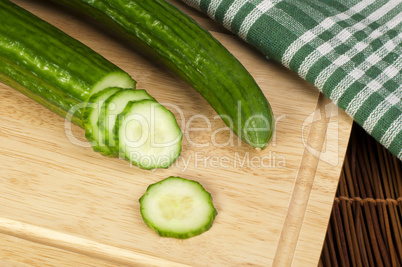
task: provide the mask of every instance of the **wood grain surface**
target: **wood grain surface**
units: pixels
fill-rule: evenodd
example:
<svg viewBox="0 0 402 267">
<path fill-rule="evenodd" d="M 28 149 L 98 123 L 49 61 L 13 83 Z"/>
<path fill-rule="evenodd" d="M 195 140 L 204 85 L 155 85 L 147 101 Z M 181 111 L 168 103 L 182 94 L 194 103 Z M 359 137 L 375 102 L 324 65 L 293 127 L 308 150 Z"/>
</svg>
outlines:
<svg viewBox="0 0 402 267">
<path fill-rule="evenodd" d="M 267 266 L 316 266 L 320 255 L 352 123 L 346 115 L 332 104 L 312 86 L 278 64 L 267 60 L 263 56 L 207 18 L 177 1 L 171 1 L 209 30 L 241 61 L 254 77 L 273 107 L 276 118 L 276 131 L 273 141 L 267 149 L 259 152 L 240 142 L 226 127 L 206 101 L 194 90 L 157 64 L 144 57 L 135 47 L 130 47 L 100 27 L 62 8 L 43 1 L 13 0 L 13 1 L 83 42 L 129 73 L 138 83 L 138 88 L 145 89 L 174 113 L 184 134 L 182 155 L 168 170 L 145 171 L 129 165 L 126 161 L 104 157 L 92 151 L 85 139 L 83 130 L 73 125 L 6 85 L 0 84 L 0 266 L 240 266 L 246 265 Z M 197 180 L 212 194 L 218 215 L 212 228 L 202 235 L 186 240 L 159 237 L 142 222 L 138 200 L 149 185 L 171 175 Z"/>
</svg>

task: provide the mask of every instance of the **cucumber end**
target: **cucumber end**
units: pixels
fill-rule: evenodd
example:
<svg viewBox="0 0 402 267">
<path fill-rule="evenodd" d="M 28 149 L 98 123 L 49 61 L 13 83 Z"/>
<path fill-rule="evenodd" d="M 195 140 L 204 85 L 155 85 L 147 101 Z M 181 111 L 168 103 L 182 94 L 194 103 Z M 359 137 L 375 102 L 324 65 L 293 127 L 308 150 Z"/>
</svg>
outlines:
<svg viewBox="0 0 402 267">
<path fill-rule="evenodd" d="M 243 129 L 243 134 L 242 138 L 246 143 L 254 148 L 258 151 L 265 150 L 263 149 L 267 148 L 273 136 L 275 126 L 275 122 L 274 117 L 272 111 L 269 106 L 269 111 L 265 114 L 259 114 L 251 116 L 246 123 Z"/>
</svg>

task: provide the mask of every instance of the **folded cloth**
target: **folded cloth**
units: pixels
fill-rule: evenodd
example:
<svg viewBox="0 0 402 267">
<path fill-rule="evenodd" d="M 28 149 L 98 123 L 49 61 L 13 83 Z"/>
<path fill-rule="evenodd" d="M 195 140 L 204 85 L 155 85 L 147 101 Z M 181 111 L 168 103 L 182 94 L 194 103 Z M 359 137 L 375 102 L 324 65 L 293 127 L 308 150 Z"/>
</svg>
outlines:
<svg viewBox="0 0 402 267">
<path fill-rule="evenodd" d="M 302 78 L 313 84 L 339 107 L 343 109 L 371 135 L 402 161 L 402 24 L 402 0 L 396 0 L 241 0 L 181 0 L 189 5 L 203 12 L 261 51 L 267 57 L 277 61 L 297 73 Z"/>
</svg>

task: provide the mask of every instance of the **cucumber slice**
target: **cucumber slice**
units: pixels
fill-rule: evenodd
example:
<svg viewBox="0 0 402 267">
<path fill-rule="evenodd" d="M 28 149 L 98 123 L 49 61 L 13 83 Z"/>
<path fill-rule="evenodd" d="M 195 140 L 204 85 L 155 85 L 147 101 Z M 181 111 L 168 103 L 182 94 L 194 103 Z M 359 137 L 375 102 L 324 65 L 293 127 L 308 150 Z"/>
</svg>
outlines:
<svg viewBox="0 0 402 267">
<path fill-rule="evenodd" d="M 180 154 L 181 150 L 182 133 L 173 114 L 163 106 L 154 100 L 142 100 L 128 103 L 126 108 L 121 114 L 118 119 L 118 125 L 119 129 L 118 136 L 119 154 L 131 162 L 132 164 L 144 169 L 167 168 L 175 161 Z"/>
<path fill-rule="evenodd" d="M 156 231 L 160 236 L 184 239 L 192 237 L 201 234 L 210 229 L 217 214 L 217 212 L 213 204 L 211 195 L 198 182 L 178 177 L 170 177 L 149 186 L 146 192 L 140 199 L 140 211 L 144 221 L 148 226 Z"/>
<path fill-rule="evenodd" d="M 106 99 L 118 91 L 122 90 L 122 88 L 114 87 L 109 87 L 91 96 L 91 97 L 85 109 L 84 114 L 84 123 L 85 135 L 87 139 L 91 145 L 94 151 L 101 153 L 103 155 L 111 155 L 110 149 L 108 147 L 103 141 L 102 132 L 100 132 L 98 125 L 99 116 L 100 116 L 101 107 Z"/>
<path fill-rule="evenodd" d="M 99 119 L 99 129 L 102 134 L 103 140 L 103 144 L 107 145 L 114 156 L 118 156 L 119 149 L 117 143 L 117 139 L 118 127 L 115 127 L 117 118 L 118 115 L 123 112 L 129 101 L 137 101 L 147 99 L 152 100 L 156 100 L 151 96 L 144 90 L 140 90 L 126 89 L 117 92 L 109 97 L 102 106 Z"/>
</svg>

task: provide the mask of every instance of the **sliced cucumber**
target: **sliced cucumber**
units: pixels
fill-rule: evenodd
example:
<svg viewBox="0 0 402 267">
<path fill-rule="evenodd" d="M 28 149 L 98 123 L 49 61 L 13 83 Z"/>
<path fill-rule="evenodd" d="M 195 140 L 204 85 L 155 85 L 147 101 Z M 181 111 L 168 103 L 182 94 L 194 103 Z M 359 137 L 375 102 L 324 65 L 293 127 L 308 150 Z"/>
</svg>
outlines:
<svg viewBox="0 0 402 267">
<path fill-rule="evenodd" d="M 125 108 L 130 101 L 137 101 L 146 99 L 153 100 L 155 99 L 144 90 L 136 90 L 128 89 L 119 91 L 107 98 L 104 104 L 102 105 L 99 120 L 99 129 L 102 134 L 103 139 L 102 143 L 107 145 L 114 156 L 118 156 L 119 149 L 117 145 L 117 139 L 118 127 L 115 127 L 117 116 L 124 111 Z"/>
<path fill-rule="evenodd" d="M 112 95 L 117 92 L 124 89 L 116 87 L 109 87 L 91 96 L 89 101 L 85 109 L 84 116 L 84 123 L 85 135 L 87 139 L 91 145 L 94 151 L 98 152 L 104 155 L 111 155 L 110 150 L 107 145 L 103 143 L 103 138 L 98 126 L 98 121 L 100 114 L 101 108 L 105 100 Z"/>
<path fill-rule="evenodd" d="M 128 103 L 126 108 L 118 118 L 118 125 L 119 129 L 118 136 L 119 154 L 131 162 L 132 164 L 144 169 L 167 168 L 175 161 L 180 154 L 181 150 L 182 133 L 173 114 L 163 106 L 154 100 L 142 100 Z"/>
<path fill-rule="evenodd" d="M 156 231 L 160 236 L 184 239 L 198 235 L 210 229 L 217 214 L 217 212 L 213 204 L 211 195 L 198 182 L 178 177 L 169 177 L 157 183 L 150 185 L 145 193 L 140 199 L 140 211 L 144 221 L 148 226 Z"/>
</svg>

